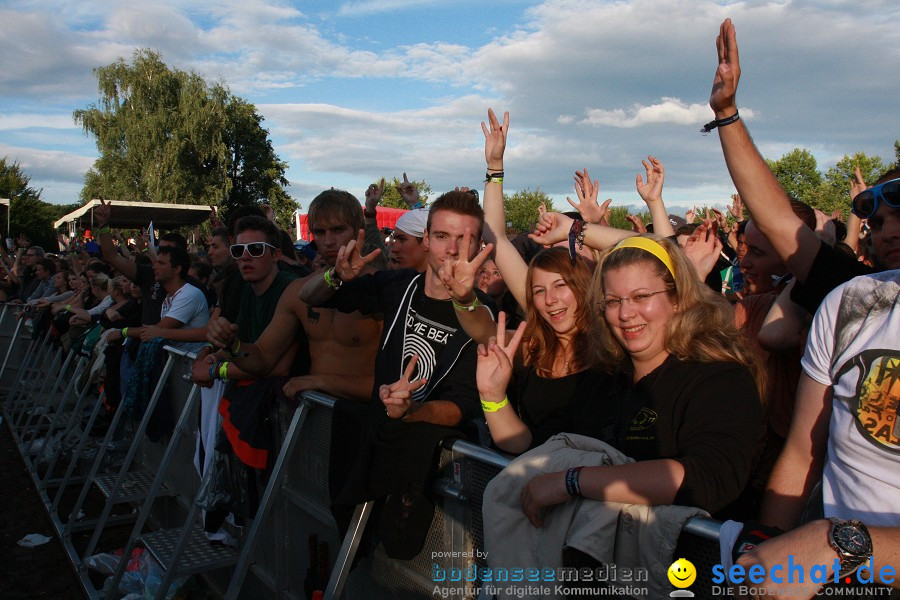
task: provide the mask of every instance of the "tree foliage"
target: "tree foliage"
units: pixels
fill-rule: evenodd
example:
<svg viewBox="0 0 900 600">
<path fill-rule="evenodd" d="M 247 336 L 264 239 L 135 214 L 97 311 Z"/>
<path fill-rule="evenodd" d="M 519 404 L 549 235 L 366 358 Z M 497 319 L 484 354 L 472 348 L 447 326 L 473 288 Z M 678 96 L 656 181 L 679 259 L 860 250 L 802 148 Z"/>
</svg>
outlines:
<svg viewBox="0 0 900 600">
<path fill-rule="evenodd" d="M 870 185 L 894 165 L 886 165 L 880 156 L 867 156 L 863 151 L 845 155 L 823 175 L 818 169 L 815 158 L 808 150 L 797 148 L 776 160 L 766 160 L 781 185 L 789 195 L 829 214 L 838 208 L 845 216 L 849 211 L 851 199 L 849 195 L 850 183 L 855 174 L 855 168 L 859 166 L 864 180 Z M 900 163 L 900 141 L 895 141 L 894 146 L 896 160 Z"/>
<path fill-rule="evenodd" d="M 814 191 L 821 185 L 823 180 L 822 175 L 819 171 L 816 159 L 809 150 L 796 148 L 775 161 L 767 160 L 768 165 L 787 194 L 794 198 L 802 200 L 811 196 Z"/>
<path fill-rule="evenodd" d="M 17 161 L 10 162 L 7 156 L 0 160 L 0 197 L 10 199 L 10 231 L 6 232 L 6 214 L 2 214 L 3 228 L 4 234 L 15 238 L 21 233 L 25 234 L 33 244 L 42 246 L 47 251 L 57 250 L 53 222 L 65 214 L 75 209 L 78 205 L 55 205 L 44 202 L 40 199 L 41 191 L 30 187 L 30 177 L 21 168 Z"/>
<path fill-rule="evenodd" d="M 512 194 L 504 194 L 504 205 L 508 225 L 518 233 L 529 232 L 533 231 L 538 218 L 539 212 L 538 208 L 543 201 L 548 210 L 553 210 L 553 203 L 551 198 L 539 188 L 533 191 L 529 189 L 518 191 Z"/>
<path fill-rule="evenodd" d="M 83 201 L 98 197 L 127 200 L 212 205 L 228 210 L 241 205 L 268 202 L 280 213 L 287 213 L 288 222 L 295 206 L 284 189 L 286 165 L 275 153 L 259 115 L 253 105 L 231 94 L 222 83 L 207 84 L 197 73 L 168 68 L 158 54 L 147 49 L 134 51 L 131 64 L 120 58 L 117 62 L 94 70 L 100 94 L 98 103 L 74 112 L 75 122 L 96 139 L 100 156 L 86 175 L 81 195 Z"/>
</svg>

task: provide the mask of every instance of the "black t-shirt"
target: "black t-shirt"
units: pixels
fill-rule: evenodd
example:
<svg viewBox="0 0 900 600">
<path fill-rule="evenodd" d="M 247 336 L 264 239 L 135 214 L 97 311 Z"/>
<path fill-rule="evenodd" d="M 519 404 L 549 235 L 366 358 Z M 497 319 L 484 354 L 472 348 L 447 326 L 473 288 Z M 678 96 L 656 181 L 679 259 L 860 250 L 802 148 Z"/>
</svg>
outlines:
<svg viewBox="0 0 900 600">
<path fill-rule="evenodd" d="M 679 360 L 670 355 L 662 365 L 636 383 L 632 382 L 632 375 L 624 370 L 608 378 L 606 385 L 599 385 L 596 378 L 585 378 L 572 409 L 568 431 L 601 439 L 636 460 L 672 459 L 681 463 L 685 470 L 684 481 L 675 498 L 675 504 L 699 507 L 714 513 L 737 499 L 745 489 L 764 440 L 763 414 L 754 379 L 748 369 L 735 363 L 705 363 Z"/>
<path fill-rule="evenodd" d="M 829 292 L 843 283 L 857 276 L 874 273 L 874 269 L 835 249 L 822 241 L 806 280 L 804 283 L 797 282 L 791 293 L 791 300 L 802 307 L 811 314 L 815 314 L 819 306 Z"/>
<path fill-rule="evenodd" d="M 403 370 L 407 366 L 413 355 L 418 355 L 418 361 L 414 372 L 410 378 L 410 382 L 422 378 L 432 378 L 438 358 L 456 333 L 458 323 L 450 300 L 436 300 L 428 297 L 423 294 L 411 302 L 405 318 L 405 328 L 403 350 Z M 425 396 L 426 391 L 424 387 L 413 393 L 413 401 L 418 402 Z"/>
<path fill-rule="evenodd" d="M 226 276 L 222 285 L 221 296 L 218 303 L 220 310 L 220 316 L 225 318 L 232 323 L 236 323 L 239 315 L 241 302 L 245 289 L 250 287 L 244 280 L 240 272 L 236 269 L 231 269 Z"/>
<path fill-rule="evenodd" d="M 532 433 L 531 447 L 535 447 L 543 443 L 552 436 L 565 431 L 569 418 L 570 405 L 582 383 L 590 374 L 587 370 L 557 378 L 546 378 L 539 376 L 533 368 L 527 367 L 515 371 L 514 378 L 509 387 L 509 399 L 515 406 L 520 418 Z"/>
</svg>

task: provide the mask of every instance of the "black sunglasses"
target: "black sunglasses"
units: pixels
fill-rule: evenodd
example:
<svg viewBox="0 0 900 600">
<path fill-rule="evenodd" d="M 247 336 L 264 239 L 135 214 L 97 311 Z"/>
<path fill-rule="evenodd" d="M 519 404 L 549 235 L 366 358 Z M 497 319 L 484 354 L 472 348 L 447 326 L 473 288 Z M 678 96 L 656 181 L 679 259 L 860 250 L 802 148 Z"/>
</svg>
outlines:
<svg viewBox="0 0 900 600">
<path fill-rule="evenodd" d="M 233 258 L 237 260 L 243 257 L 245 251 L 253 258 L 261 257 L 265 253 L 266 247 L 272 248 L 273 252 L 277 247 L 265 242 L 254 242 L 250 243 L 237 243 L 230 246 L 230 253 Z"/>
<path fill-rule="evenodd" d="M 900 178 L 897 178 L 872 187 L 862 192 L 855 197 L 852 202 L 852 212 L 862 219 L 866 219 L 870 218 L 877 212 L 879 205 L 882 201 L 887 205 L 894 208 L 900 207 Z"/>
</svg>

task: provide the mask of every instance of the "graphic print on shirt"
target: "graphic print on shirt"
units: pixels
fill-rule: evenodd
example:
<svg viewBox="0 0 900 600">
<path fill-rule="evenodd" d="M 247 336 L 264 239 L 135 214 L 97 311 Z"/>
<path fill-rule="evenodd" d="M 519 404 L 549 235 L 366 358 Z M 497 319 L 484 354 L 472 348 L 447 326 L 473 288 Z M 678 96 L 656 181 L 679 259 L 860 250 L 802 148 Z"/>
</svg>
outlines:
<svg viewBox="0 0 900 600">
<path fill-rule="evenodd" d="M 433 375 L 438 358 L 452 337 L 456 333 L 456 329 L 429 317 L 438 317 L 428 311 L 430 302 L 426 301 L 417 308 L 410 305 L 406 318 L 406 322 L 401 373 L 414 354 L 419 356 L 415 371 L 411 374 L 410 381 L 414 381 L 424 377 L 430 380 Z M 427 385 L 414 392 L 412 398 L 414 402 L 419 402 L 424 398 L 429 388 Z"/>
<path fill-rule="evenodd" d="M 900 354 L 897 350 L 885 349 L 874 349 L 864 351 L 854 357 L 837 372 L 841 375 L 856 367 L 859 373 L 857 381 L 855 398 L 850 399 L 851 410 L 856 419 L 857 429 L 867 441 L 894 454 L 900 454 L 900 419 L 898 419 L 898 406 L 900 406 Z"/>
</svg>

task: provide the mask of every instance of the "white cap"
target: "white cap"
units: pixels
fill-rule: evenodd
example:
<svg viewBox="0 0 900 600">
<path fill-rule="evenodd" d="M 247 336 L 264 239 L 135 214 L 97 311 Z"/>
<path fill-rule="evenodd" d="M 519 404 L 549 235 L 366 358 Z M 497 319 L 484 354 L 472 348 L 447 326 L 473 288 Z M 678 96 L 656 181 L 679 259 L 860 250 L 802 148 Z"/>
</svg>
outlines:
<svg viewBox="0 0 900 600">
<path fill-rule="evenodd" d="M 429 211 L 428 207 L 410 210 L 402 214 L 395 223 L 395 229 L 399 229 L 409 235 L 420 238 L 424 237 L 424 233 L 427 226 L 427 222 Z"/>
</svg>

